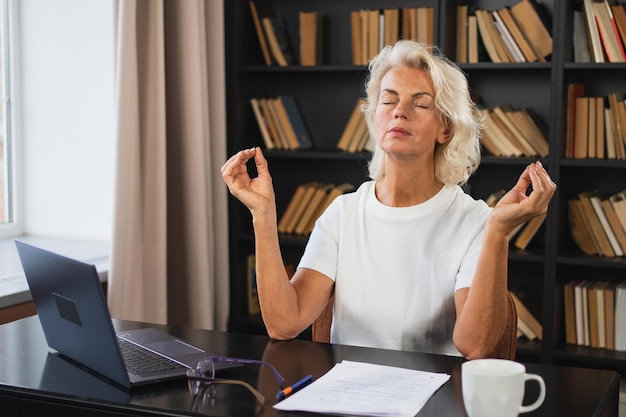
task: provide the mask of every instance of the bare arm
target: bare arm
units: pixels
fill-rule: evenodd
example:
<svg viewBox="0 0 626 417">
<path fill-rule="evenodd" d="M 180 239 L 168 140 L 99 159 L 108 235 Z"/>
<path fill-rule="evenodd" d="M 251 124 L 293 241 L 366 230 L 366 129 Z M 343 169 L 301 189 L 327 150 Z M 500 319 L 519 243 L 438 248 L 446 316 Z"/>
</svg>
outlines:
<svg viewBox="0 0 626 417">
<path fill-rule="evenodd" d="M 299 269 L 290 282 L 284 267 L 278 236 L 277 219 L 274 191 L 267 161 L 258 147 L 241 151 L 229 159 L 222 168 L 222 175 L 231 193 L 249 209 L 252 215 L 255 240 L 257 285 L 262 315 L 270 337 L 277 339 L 287 339 L 294 338 L 310 324 L 324 308 L 330 298 L 333 282 L 327 277 L 313 270 Z M 250 158 L 254 160 L 259 175 L 255 178 L 250 178 L 246 165 Z"/>
<path fill-rule="evenodd" d="M 506 324 L 506 315 L 501 313 L 506 311 L 507 296 L 508 258 L 508 235 L 514 228 L 533 217 L 545 214 L 556 187 L 542 165 L 537 162 L 527 167 L 512 190 L 503 197 L 491 213 L 487 223 L 483 245 L 472 285 L 469 289 L 458 290 L 455 296 L 457 319 L 453 339 L 458 350 L 469 359 L 483 357 L 492 351 L 502 334 Z M 526 190 L 532 184 L 532 192 L 527 197 Z"/>
</svg>

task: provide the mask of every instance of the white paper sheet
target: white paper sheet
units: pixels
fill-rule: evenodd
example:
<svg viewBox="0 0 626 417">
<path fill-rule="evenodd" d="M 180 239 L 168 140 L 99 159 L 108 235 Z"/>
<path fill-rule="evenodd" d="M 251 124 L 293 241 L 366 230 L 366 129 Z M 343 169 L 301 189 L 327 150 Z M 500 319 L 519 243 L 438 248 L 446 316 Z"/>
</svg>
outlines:
<svg viewBox="0 0 626 417">
<path fill-rule="evenodd" d="M 449 379 L 450 375 L 443 373 L 435 373 L 402 368 L 349 361 L 344 361 L 335 365 L 331 370 L 308 386 L 275 405 L 275 409 L 285 411 L 301 411 L 350 415 L 413 417 L 418 413 L 432 395 Z"/>
</svg>

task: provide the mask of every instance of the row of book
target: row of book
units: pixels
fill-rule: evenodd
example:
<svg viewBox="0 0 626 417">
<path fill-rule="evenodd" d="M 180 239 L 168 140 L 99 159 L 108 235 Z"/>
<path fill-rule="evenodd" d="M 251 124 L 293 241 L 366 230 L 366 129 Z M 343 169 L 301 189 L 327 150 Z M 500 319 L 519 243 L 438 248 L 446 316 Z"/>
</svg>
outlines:
<svg viewBox="0 0 626 417">
<path fill-rule="evenodd" d="M 299 185 L 292 196 L 284 212 L 281 216 L 278 222 L 278 231 L 285 234 L 306 235 L 310 234 L 313 229 L 316 220 L 332 202 L 335 198 L 342 194 L 353 191 L 355 187 L 349 183 L 336 184 L 313 181 Z"/>
<path fill-rule="evenodd" d="M 570 281 L 564 284 L 564 303 L 565 333 L 566 343 L 576 345 L 620 351 L 626 351 L 626 282 L 592 281 L 580 279 Z"/>
<path fill-rule="evenodd" d="M 580 193 L 576 199 L 569 199 L 568 205 L 570 232 L 573 240 L 584 253 L 590 255 L 599 255 L 609 257 L 623 257 L 626 252 L 626 190 L 604 197 L 597 191 L 593 191 Z"/>
<path fill-rule="evenodd" d="M 269 66 L 274 65 L 285 66 L 298 64 L 304 66 L 320 65 L 322 61 L 322 53 L 324 26 L 324 15 L 315 11 L 299 11 L 299 58 L 298 60 L 287 30 L 285 19 L 276 15 L 271 3 L 266 0 L 249 0 L 249 5 L 257 35 L 265 63 Z"/>
<path fill-rule="evenodd" d="M 570 83 L 568 87 L 567 110 L 567 124 L 565 157 L 570 158 L 582 159 L 589 158 L 626 160 L 626 107 L 625 94 L 621 92 L 612 92 L 605 96 L 591 96 L 585 95 L 583 83 Z"/>
<path fill-rule="evenodd" d="M 482 110 L 485 117 L 485 127 L 483 131 L 481 140 L 484 147 L 494 156 L 509 157 L 533 157 L 537 156 L 544 157 L 548 156 L 549 146 L 544 134 L 535 121 L 534 113 L 530 110 L 523 108 L 517 109 L 510 106 L 497 106 Z"/>
<path fill-rule="evenodd" d="M 486 58 L 495 63 L 545 62 L 552 53 L 553 42 L 550 30 L 551 23 L 549 17 L 535 0 L 522 0 L 515 4 L 495 10 L 487 10 L 464 5 L 457 6 L 456 37 L 456 62 L 461 63 L 477 63 Z"/>
<path fill-rule="evenodd" d="M 352 11 L 350 17 L 351 25 L 352 61 L 354 65 L 366 65 L 385 45 L 393 45 L 400 39 L 413 39 L 429 45 L 433 45 L 435 29 L 434 7 L 408 7 L 406 8 L 374 9 L 364 9 Z"/>
<path fill-rule="evenodd" d="M 256 121 L 264 141 L 266 149 L 294 150 L 299 149 L 311 149 L 314 145 L 307 125 L 300 111 L 296 99 L 288 94 L 273 98 L 251 98 L 250 101 Z"/>
<path fill-rule="evenodd" d="M 574 62 L 592 62 L 596 63 L 611 62 L 626 62 L 626 13 L 625 6 L 608 0 L 583 0 L 582 10 L 574 10 L 573 15 L 573 42 Z"/>
</svg>

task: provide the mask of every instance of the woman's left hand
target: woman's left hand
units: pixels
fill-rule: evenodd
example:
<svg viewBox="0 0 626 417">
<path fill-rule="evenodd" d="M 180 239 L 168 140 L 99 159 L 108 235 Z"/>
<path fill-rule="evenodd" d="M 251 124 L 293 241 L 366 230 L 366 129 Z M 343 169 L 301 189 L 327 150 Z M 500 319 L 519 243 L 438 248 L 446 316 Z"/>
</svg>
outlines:
<svg viewBox="0 0 626 417">
<path fill-rule="evenodd" d="M 516 185 L 501 198 L 493 210 L 489 220 L 490 226 L 501 232 L 508 236 L 515 228 L 532 218 L 546 213 L 549 204 L 555 192 L 557 187 L 541 163 L 538 161 L 529 165 L 520 176 Z M 533 186 L 530 194 L 526 194 L 529 186 Z"/>
</svg>

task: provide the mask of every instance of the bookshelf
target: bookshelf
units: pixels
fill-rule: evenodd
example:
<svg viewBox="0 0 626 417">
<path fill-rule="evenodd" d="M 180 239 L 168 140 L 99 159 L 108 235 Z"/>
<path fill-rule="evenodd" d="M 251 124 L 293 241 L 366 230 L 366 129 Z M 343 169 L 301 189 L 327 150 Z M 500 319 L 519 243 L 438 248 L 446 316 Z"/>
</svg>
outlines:
<svg viewBox="0 0 626 417">
<path fill-rule="evenodd" d="M 568 223 L 567 201 L 582 192 L 597 189 L 608 194 L 626 189 L 626 161 L 566 158 L 564 153 L 567 128 L 567 85 L 574 82 L 585 83 L 585 94 L 606 95 L 612 91 L 626 92 L 625 63 L 574 63 L 573 24 L 574 11 L 581 11 L 583 0 L 537 0 L 551 20 L 553 52 L 544 62 L 522 63 L 493 63 L 484 61 L 459 65 L 467 73 L 472 91 L 485 107 L 506 105 L 532 109 L 549 144 L 550 155 L 540 158 L 559 187 L 543 224 L 525 250 L 517 250 L 512 243 L 509 258 L 509 285 L 523 287 L 541 308 L 543 333 L 541 340 L 518 341 L 517 358 L 525 361 L 611 368 L 626 374 L 626 353 L 565 344 L 563 285 L 574 278 L 623 281 L 626 276 L 626 259 L 584 255 L 571 239 Z M 292 45 L 298 50 L 299 11 L 317 11 L 324 14 L 324 23 L 322 64 L 313 66 L 266 66 L 258 40 L 247 0 L 225 1 L 226 40 L 227 108 L 228 154 L 232 154 L 243 148 L 264 145 L 249 100 L 253 97 L 295 96 L 315 144 L 312 150 L 266 151 L 276 192 L 279 219 L 298 185 L 311 181 L 359 184 L 366 180 L 368 153 L 343 153 L 336 146 L 362 89 L 366 67 L 352 65 L 352 48 L 350 38 L 350 11 L 379 8 L 433 7 L 435 20 L 434 42 L 454 61 L 456 51 L 456 14 L 458 5 L 469 5 L 480 9 L 493 10 L 517 4 L 520 0 L 336 0 L 270 0 L 276 14 L 284 18 Z M 254 251 L 250 215 L 242 204 L 230 197 L 229 204 L 229 230 L 231 306 L 229 326 L 234 331 L 265 333 L 260 316 L 247 314 L 246 257 Z M 474 197 L 485 199 L 496 190 L 511 187 L 525 166 L 538 158 L 534 157 L 509 158 L 495 157 L 485 153 L 480 168 L 470 180 L 468 190 Z M 306 236 L 280 236 L 285 263 L 296 265 L 306 242 Z"/>
</svg>

